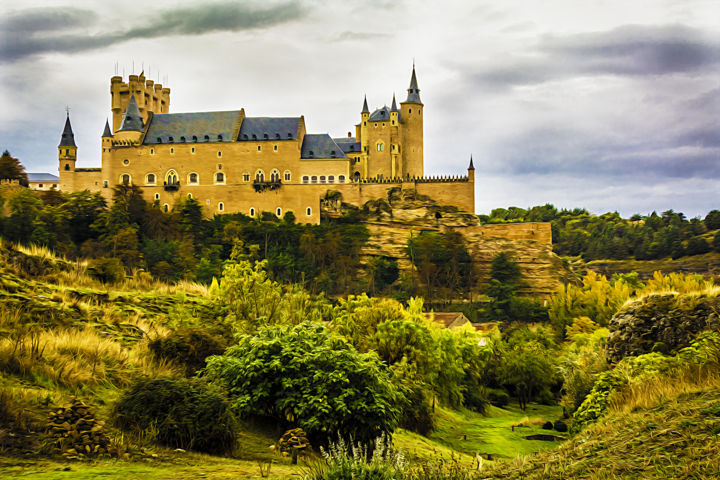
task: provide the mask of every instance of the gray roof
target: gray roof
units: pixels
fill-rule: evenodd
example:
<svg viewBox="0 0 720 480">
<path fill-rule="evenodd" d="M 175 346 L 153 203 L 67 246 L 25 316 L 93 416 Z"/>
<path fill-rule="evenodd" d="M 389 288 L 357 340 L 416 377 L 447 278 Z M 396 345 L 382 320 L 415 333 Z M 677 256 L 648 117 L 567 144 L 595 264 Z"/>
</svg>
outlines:
<svg viewBox="0 0 720 480">
<path fill-rule="evenodd" d="M 66 118 L 66 122 L 61 137 L 61 141 L 59 147 L 69 146 L 76 147 L 74 140 L 74 135 L 71 126 L 69 118 L 69 113 Z"/>
<path fill-rule="evenodd" d="M 132 95 L 126 109 L 120 129 L 117 131 L 143 131 L 144 127 L 142 118 L 136 101 L 134 95 Z"/>
<path fill-rule="evenodd" d="M 410 85 L 408 89 L 408 95 L 405 103 L 422 103 L 419 94 L 420 90 L 418 87 L 414 64 L 413 67 Z"/>
<path fill-rule="evenodd" d="M 296 138 L 300 122 L 300 117 L 247 117 L 243 120 L 237 140 L 242 141 L 275 140 L 288 140 Z"/>
<path fill-rule="evenodd" d="M 367 99 L 366 95 L 365 95 L 363 103 L 363 107 L 361 113 L 369 113 L 368 102 L 367 104 Z"/>
<path fill-rule="evenodd" d="M 27 173 L 28 181 L 32 182 L 41 181 L 52 181 L 56 182 L 59 181 L 59 177 L 48 173 Z"/>
<path fill-rule="evenodd" d="M 306 159 L 312 159 L 347 158 L 338 144 L 327 134 L 305 134 L 301 151 L 301 158 Z"/>
<path fill-rule="evenodd" d="M 398 107 L 397 106 L 395 94 L 393 92 L 393 98 L 392 102 L 391 111 L 398 111 Z"/>
<path fill-rule="evenodd" d="M 361 147 L 360 143 L 356 141 L 355 137 L 346 137 L 344 138 L 333 138 L 334 142 L 342 149 L 344 153 L 348 154 L 349 153 L 361 153 Z"/>
<path fill-rule="evenodd" d="M 370 116 L 370 121 L 390 121 L 390 109 L 386 106 L 375 110 Z"/>
<path fill-rule="evenodd" d="M 233 131 L 240 114 L 240 110 L 235 111 L 179 113 L 169 114 L 156 114 L 152 116 L 149 127 L 144 140 L 144 144 L 214 142 L 228 142 L 233 141 Z"/>
<path fill-rule="evenodd" d="M 103 132 L 102 137 L 113 137 L 112 132 L 110 128 L 108 120 L 106 118 L 106 124 Z"/>
</svg>

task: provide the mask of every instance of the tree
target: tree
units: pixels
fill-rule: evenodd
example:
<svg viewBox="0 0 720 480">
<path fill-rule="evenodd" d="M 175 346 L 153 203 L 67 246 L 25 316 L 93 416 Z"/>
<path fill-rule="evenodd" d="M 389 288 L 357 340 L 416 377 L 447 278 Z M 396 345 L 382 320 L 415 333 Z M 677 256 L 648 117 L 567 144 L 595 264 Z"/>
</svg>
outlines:
<svg viewBox="0 0 720 480">
<path fill-rule="evenodd" d="M 704 220 L 705 225 L 709 231 L 710 230 L 720 229 L 720 210 L 711 210 L 706 216 Z"/>
<path fill-rule="evenodd" d="M 24 167 L 18 159 L 11 156 L 8 150 L 5 150 L 0 157 L 0 179 L 5 180 L 18 180 L 21 186 L 28 186 L 28 178 Z"/>
<path fill-rule="evenodd" d="M 552 352 L 537 339 L 522 338 L 527 332 L 520 331 L 518 339 L 510 339 L 510 347 L 505 355 L 504 363 L 501 367 L 500 375 L 504 385 L 513 390 L 517 396 L 521 409 L 526 410 L 528 402 L 535 399 L 538 394 L 554 383 L 554 366 L 551 360 Z"/>
<path fill-rule="evenodd" d="M 349 343 L 320 324 L 305 322 L 298 325 L 260 328 L 255 335 L 241 335 L 238 344 L 227 349 L 223 356 L 209 356 L 204 373 L 209 380 L 225 385 L 229 392 L 234 409 L 241 417 L 260 416 L 270 417 L 287 427 L 296 426 L 304 429 L 313 439 L 322 443 L 338 436 L 366 443 L 384 433 L 389 434 L 397 427 L 402 396 L 391 380 L 389 371 L 374 353 L 359 353 Z"/>
</svg>

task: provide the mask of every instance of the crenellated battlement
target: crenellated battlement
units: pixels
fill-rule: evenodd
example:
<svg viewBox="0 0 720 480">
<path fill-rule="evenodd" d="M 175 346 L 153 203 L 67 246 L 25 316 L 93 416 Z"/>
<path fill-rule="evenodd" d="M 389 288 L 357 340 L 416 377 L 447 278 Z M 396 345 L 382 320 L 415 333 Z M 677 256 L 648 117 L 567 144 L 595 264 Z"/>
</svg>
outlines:
<svg viewBox="0 0 720 480">
<path fill-rule="evenodd" d="M 122 123 L 123 115 L 127 107 L 131 97 L 134 96 L 143 119 L 147 123 L 150 113 L 169 113 L 170 103 L 170 89 L 161 84 L 145 78 L 144 73 L 139 75 L 130 75 L 127 82 L 123 82 L 122 76 L 113 76 L 110 82 L 111 104 L 111 108 L 113 115 L 113 132 L 117 131 Z"/>
</svg>

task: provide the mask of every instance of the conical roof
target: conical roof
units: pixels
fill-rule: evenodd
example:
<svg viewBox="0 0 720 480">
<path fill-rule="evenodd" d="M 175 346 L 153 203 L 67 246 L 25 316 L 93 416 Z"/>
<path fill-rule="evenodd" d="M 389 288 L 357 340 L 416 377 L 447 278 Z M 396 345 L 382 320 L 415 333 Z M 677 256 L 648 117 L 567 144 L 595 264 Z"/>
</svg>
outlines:
<svg viewBox="0 0 720 480">
<path fill-rule="evenodd" d="M 469 168 L 468 166 L 468 170 L 474 170 L 474 168 L 472 155 L 471 153 Z"/>
<path fill-rule="evenodd" d="M 65 146 L 77 147 L 74 140 L 74 136 L 69 118 L 69 113 L 66 118 L 66 121 L 59 146 L 60 147 L 67 147 Z"/>
<path fill-rule="evenodd" d="M 106 118 L 106 124 L 104 128 L 104 133 L 103 131 L 102 137 L 111 137 L 113 136 L 111 130 L 109 126 L 109 122 Z"/>
<path fill-rule="evenodd" d="M 118 131 L 143 131 L 143 121 L 136 101 L 134 95 L 132 95 L 126 109 L 121 127 Z"/>
<path fill-rule="evenodd" d="M 422 103 L 419 95 L 420 89 L 419 91 L 416 75 L 415 68 L 413 64 L 413 67 L 410 85 L 408 89 L 408 94 L 407 98 L 405 102 L 408 103 Z"/>
<path fill-rule="evenodd" d="M 370 113 L 369 110 L 366 96 L 365 95 L 364 99 L 362 112 L 360 113 Z"/>
<path fill-rule="evenodd" d="M 393 98 L 392 102 L 391 111 L 395 112 L 398 111 L 395 95 L 393 92 Z"/>
</svg>

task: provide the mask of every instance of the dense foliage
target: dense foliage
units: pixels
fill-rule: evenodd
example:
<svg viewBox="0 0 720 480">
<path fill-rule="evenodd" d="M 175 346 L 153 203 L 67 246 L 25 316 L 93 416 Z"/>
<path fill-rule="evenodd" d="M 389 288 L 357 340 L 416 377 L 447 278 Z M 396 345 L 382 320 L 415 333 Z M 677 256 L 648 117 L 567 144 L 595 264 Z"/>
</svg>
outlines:
<svg viewBox="0 0 720 480">
<path fill-rule="evenodd" d="M 225 395 L 215 387 L 199 380 L 163 378 L 159 379 L 139 379 L 126 391 L 115 405 L 113 413 L 116 425 L 124 430 L 140 434 L 150 435 L 159 443 L 170 447 L 188 449 L 204 452 L 220 454 L 232 451 L 236 444 L 237 425 Z"/>
<path fill-rule="evenodd" d="M 719 252 L 720 240 L 715 245 L 714 237 L 706 233 L 720 228 L 720 210 L 712 210 L 703 219 L 699 218 L 687 219 L 683 213 L 667 210 L 659 215 L 655 212 L 644 216 L 636 214 L 629 219 L 624 219 L 616 212 L 599 215 L 591 215 L 586 209 L 560 210 L 550 204 L 526 209 L 515 207 L 493 209 L 489 215 L 480 215 L 481 220 L 490 223 L 535 222 L 551 222 L 553 235 L 554 253 L 565 256 L 582 256 L 585 260 L 608 259 L 624 259 L 633 257 L 639 260 L 645 260 L 669 257 L 678 258 L 684 256 L 706 253 L 713 249 Z"/>
<path fill-rule="evenodd" d="M 0 180 L 17 180 L 20 185 L 28 186 L 28 178 L 24 167 L 17 158 L 11 156 L 8 150 L 4 150 L 0 158 Z"/>
</svg>

